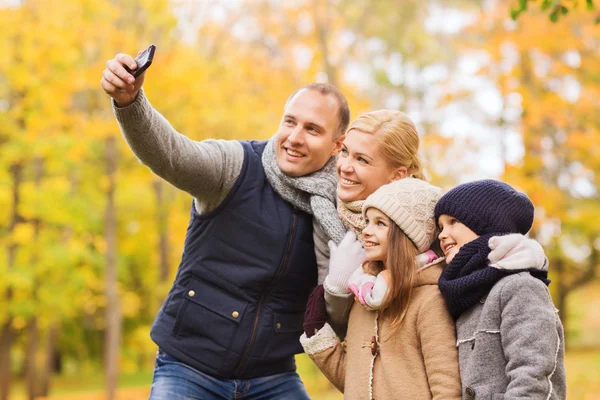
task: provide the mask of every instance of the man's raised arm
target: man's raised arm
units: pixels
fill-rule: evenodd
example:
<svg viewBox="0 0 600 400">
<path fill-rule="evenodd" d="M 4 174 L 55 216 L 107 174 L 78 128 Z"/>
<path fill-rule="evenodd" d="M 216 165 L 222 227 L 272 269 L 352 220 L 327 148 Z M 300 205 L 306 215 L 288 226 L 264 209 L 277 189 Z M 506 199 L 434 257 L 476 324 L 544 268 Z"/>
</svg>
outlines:
<svg viewBox="0 0 600 400">
<path fill-rule="evenodd" d="M 197 199 L 196 206 L 199 212 L 207 212 L 216 207 L 225 197 L 239 175 L 243 161 L 243 148 L 239 142 L 219 140 L 194 141 L 177 132 L 163 116 L 151 106 L 141 88 L 146 72 L 135 79 L 125 70 L 124 65 L 128 65 L 132 70 L 136 67 L 130 55 L 119 54 L 113 59 L 108 61 L 102 77 L 101 84 L 106 93 L 113 98 L 113 109 L 127 143 L 139 160 L 150 168 L 153 172 L 178 188 L 187 192 Z"/>
</svg>

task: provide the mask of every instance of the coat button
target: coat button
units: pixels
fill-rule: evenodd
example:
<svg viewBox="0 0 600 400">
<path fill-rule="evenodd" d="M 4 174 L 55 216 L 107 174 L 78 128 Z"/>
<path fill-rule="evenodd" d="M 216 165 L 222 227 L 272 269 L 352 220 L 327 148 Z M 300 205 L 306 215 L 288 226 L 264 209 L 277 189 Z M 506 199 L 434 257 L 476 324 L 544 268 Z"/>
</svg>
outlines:
<svg viewBox="0 0 600 400">
<path fill-rule="evenodd" d="M 468 399 L 474 399 L 476 397 L 476 393 L 475 392 L 471 387 L 467 387 L 465 391 L 466 394 Z"/>
<path fill-rule="evenodd" d="M 277 322 L 276 324 L 276 328 L 279 329 L 281 328 L 281 323 Z"/>
<path fill-rule="evenodd" d="M 188 295 L 190 297 L 194 297 L 195 295 L 195 291 L 193 290 L 189 290 Z"/>
<path fill-rule="evenodd" d="M 232 315 L 233 318 L 237 319 L 239 316 L 239 312 L 237 311 L 233 311 L 231 315 Z"/>
</svg>

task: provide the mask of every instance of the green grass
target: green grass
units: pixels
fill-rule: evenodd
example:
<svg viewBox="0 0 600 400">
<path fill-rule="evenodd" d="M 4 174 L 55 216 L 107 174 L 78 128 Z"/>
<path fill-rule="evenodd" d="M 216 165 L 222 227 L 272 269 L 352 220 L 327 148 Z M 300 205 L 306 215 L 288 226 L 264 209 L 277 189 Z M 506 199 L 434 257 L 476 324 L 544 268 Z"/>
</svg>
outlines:
<svg viewBox="0 0 600 400">
<path fill-rule="evenodd" d="M 325 377 L 311 360 L 304 354 L 299 354 L 296 358 L 298 372 L 302 379 L 311 398 L 321 400 L 342 400 L 343 396 Z"/>
<path fill-rule="evenodd" d="M 104 388 L 104 375 L 100 374 L 88 376 L 58 376 L 53 379 L 51 385 L 51 391 L 49 399 L 56 400 L 61 399 L 67 395 L 75 399 L 79 393 L 81 399 L 91 399 L 90 393 L 98 392 L 102 393 Z M 119 388 L 123 389 L 132 388 L 147 388 L 148 394 L 152 381 L 153 371 L 149 370 L 128 374 L 122 374 L 119 378 Z M 17 382 L 12 393 L 11 400 L 23 400 L 27 398 L 23 382 Z M 147 399 L 147 393 L 145 398 Z"/>
<path fill-rule="evenodd" d="M 596 349 L 572 350 L 567 353 L 566 360 L 566 366 L 568 382 L 568 398 L 580 400 L 600 400 L 600 348 Z M 103 387 L 103 377 L 100 373 L 93 376 L 60 376 L 55 378 L 52 383 L 52 392 L 48 400 L 104 400 Z M 302 378 L 311 397 L 316 400 L 343 400 L 343 395 L 336 390 L 305 355 L 297 356 L 298 371 Z M 152 370 L 129 374 L 122 374 L 119 381 L 119 399 L 128 400 L 144 400 L 148 398 L 152 379 Z M 22 400 L 26 399 L 23 382 L 17 382 L 11 396 L 11 400 Z"/>
<path fill-rule="evenodd" d="M 565 362 L 567 375 L 567 398 L 581 400 L 600 400 L 600 349 L 583 349 L 581 350 L 574 350 L 567 353 Z"/>
</svg>

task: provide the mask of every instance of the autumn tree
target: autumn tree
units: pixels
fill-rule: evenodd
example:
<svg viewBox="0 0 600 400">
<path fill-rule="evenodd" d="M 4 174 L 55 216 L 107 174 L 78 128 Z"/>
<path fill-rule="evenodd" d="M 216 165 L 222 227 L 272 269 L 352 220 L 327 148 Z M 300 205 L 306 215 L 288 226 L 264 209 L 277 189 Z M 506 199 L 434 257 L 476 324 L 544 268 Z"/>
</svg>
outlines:
<svg viewBox="0 0 600 400">
<path fill-rule="evenodd" d="M 520 16 L 516 23 L 507 19 L 506 6 L 498 2 L 495 7 L 480 15 L 476 23 L 464 37 L 464 55 L 481 59 L 479 75 L 494 82 L 495 88 L 489 92 L 493 99 L 495 91 L 500 99 L 500 110 L 489 118 L 490 125 L 495 125 L 499 143 L 504 147 L 504 179 L 524 190 L 536 205 L 536 217 L 532 235 L 544 245 L 550 261 L 550 271 L 555 283 L 550 286 L 567 332 L 571 334 L 567 317 L 569 293 L 597 278 L 599 265 L 600 231 L 596 222 L 600 215 L 600 198 L 598 192 L 600 165 L 598 161 L 600 136 L 597 99 L 598 91 L 597 82 L 598 54 L 596 48 L 600 35 L 600 27 L 586 22 L 588 15 L 584 12 L 571 12 L 567 18 L 554 25 L 542 12 L 529 12 Z M 552 39 L 548 40 L 549 31 Z"/>
</svg>

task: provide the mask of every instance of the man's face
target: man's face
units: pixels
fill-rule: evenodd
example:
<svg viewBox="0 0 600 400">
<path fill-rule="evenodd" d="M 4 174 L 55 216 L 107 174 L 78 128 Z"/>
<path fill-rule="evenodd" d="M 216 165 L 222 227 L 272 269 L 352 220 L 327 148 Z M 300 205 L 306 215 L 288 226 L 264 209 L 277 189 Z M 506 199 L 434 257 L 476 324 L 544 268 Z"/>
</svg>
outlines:
<svg viewBox="0 0 600 400">
<path fill-rule="evenodd" d="M 285 107 L 284 114 L 280 124 L 275 146 L 276 160 L 281 171 L 290 176 L 303 176 L 319 170 L 324 166 L 331 157 L 339 153 L 344 136 L 334 139 L 339 122 L 338 117 L 338 105 L 336 99 L 330 95 L 323 95 L 315 90 L 303 89 L 294 96 Z"/>
</svg>

